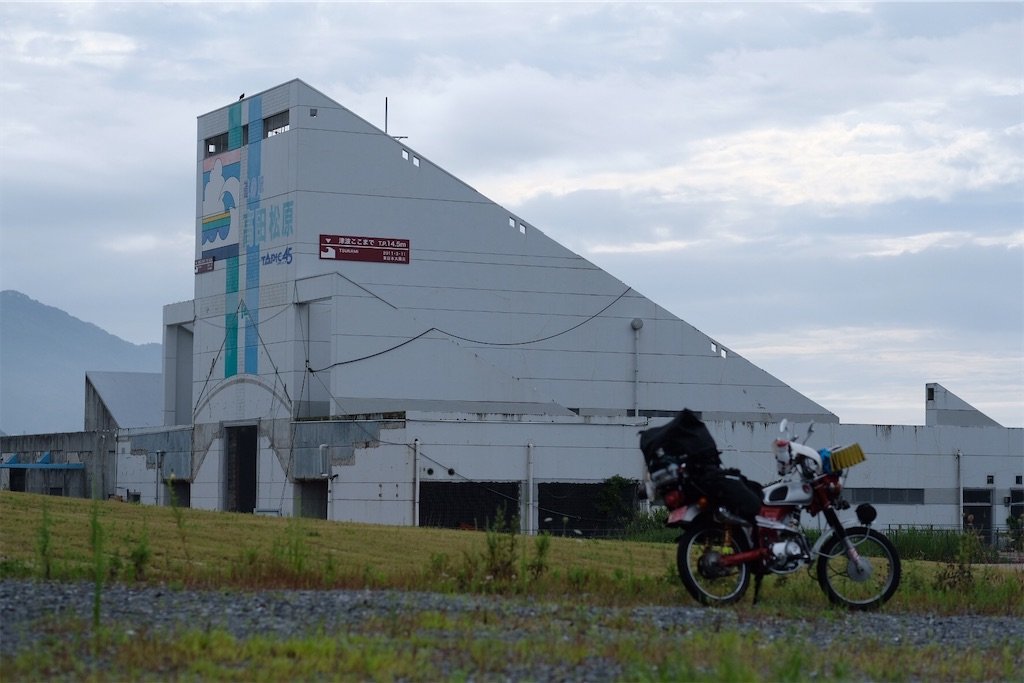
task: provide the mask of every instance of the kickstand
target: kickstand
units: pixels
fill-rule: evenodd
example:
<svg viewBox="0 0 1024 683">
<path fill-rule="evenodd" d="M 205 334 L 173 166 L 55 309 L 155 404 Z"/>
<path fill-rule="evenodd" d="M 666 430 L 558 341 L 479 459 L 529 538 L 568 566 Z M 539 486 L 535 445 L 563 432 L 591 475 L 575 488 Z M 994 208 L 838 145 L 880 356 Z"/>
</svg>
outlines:
<svg viewBox="0 0 1024 683">
<path fill-rule="evenodd" d="M 756 574 L 754 578 L 754 589 L 753 604 L 758 604 L 761 587 L 763 579 L 763 574 Z"/>
</svg>

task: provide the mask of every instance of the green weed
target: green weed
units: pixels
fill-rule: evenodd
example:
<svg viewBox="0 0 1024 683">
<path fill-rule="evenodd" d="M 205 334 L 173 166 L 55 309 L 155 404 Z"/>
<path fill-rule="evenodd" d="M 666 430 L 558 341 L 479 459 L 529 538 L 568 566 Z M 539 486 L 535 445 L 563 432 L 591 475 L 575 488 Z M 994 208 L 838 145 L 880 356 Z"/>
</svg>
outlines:
<svg viewBox="0 0 1024 683">
<path fill-rule="evenodd" d="M 43 570 L 43 576 L 44 580 L 50 580 L 52 576 L 53 553 L 52 542 L 52 518 L 49 510 L 49 506 L 44 503 L 42 510 L 42 519 L 38 532 L 37 543 L 37 547 L 41 565 Z"/>
<path fill-rule="evenodd" d="M 144 581 L 146 578 L 146 569 L 152 556 L 152 550 L 149 544 L 149 539 L 148 530 L 144 528 L 142 533 L 136 544 L 130 551 L 130 558 L 132 565 L 134 578 L 138 581 Z"/>
</svg>

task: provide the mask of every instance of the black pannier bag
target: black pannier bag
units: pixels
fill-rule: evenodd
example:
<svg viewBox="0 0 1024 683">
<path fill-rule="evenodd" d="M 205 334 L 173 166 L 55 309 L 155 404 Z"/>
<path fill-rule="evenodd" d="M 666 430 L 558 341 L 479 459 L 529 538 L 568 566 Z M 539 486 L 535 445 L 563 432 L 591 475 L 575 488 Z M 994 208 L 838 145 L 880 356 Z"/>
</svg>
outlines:
<svg viewBox="0 0 1024 683">
<path fill-rule="evenodd" d="M 730 468 L 705 471 L 699 478 L 697 486 L 719 505 L 749 521 L 754 522 L 755 517 L 760 511 L 762 500 L 762 489 L 761 485 L 746 478 L 736 469 Z"/>
<path fill-rule="evenodd" d="M 718 448 L 706 425 L 690 409 L 684 409 L 667 424 L 640 432 L 640 445 L 649 471 L 653 472 L 666 467 L 672 463 L 681 464 L 685 461 L 691 480 L 698 490 L 719 505 L 752 522 L 760 510 L 762 497 L 760 484 L 747 479 L 737 469 L 723 469 Z"/>
<path fill-rule="evenodd" d="M 694 412 L 688 409 L 684 409 L 669 422 L 640 432 L 640 445 L 649 471 L 655 471 L 673 463 L 678 464 L 686 461 L 689 468 L 701 469 L 721 466 L 717 445 L 707 428 Z"/>
</svg>

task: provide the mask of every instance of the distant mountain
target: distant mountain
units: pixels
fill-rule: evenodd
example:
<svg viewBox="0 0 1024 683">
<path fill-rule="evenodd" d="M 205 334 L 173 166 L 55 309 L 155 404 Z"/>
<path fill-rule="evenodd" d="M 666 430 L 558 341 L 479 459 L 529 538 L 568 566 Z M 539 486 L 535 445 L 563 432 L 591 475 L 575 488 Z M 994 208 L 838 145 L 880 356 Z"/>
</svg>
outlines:
<svg viewBox="0 0 1024 683">
<path fill-rule="evenodd" d="M 11 435 L 74 431 L 82 431 L 84 424 L 85 371 L 161 372 L 163 345 L 156 343 L 137 345 L 119 338 L 90 323 L 82 321 L 57 308 L 45 305 L 17 291 L 0 291 L 0 431 Z"/>
</svg>

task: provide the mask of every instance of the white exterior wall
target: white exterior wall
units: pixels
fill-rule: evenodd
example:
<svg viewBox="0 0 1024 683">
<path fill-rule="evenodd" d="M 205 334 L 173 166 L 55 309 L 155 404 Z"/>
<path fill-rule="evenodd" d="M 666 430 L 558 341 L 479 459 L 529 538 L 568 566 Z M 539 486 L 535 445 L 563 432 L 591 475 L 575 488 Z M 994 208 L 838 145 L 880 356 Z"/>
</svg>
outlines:
<svg viewBox="0 0 1024 683">
<path fill-rule="evenodd" d="M 217 439 L 207 452 L 197 473 L 193 482 L 191 492 L 191 503 L 193 508 L 209 510 L 223 510 L 223 492 L 224 488 L 223 475 L 223 439 Z"/>
<path fill-rule="evenodd" d="M 268 513 L 274 511 L 283 516 L 291 516 L 294 504 L 294 485 L 287 477 L 277 453 L 270 442 L 266 437 L 260 436 L 258 440 L 259 446 L 257 458 L 257 489 L 256 510 Z"/>
<path fill-rule="evenodd" d="M 115 492 L 127 499 L 129 493 L 139 493 L 139 503 L 152 505 L 157 503 L 158 479 L 155 468 L 147 466 L 147 455 L 132 455 L 130 448 L 130 438 L 119 438 L 117 445 Z"/>
<path fill-rule="evenodd" d="M 533 444 L 533 485 L 544 482 L 599 483 L 615 475 L 638 480 L 643 478 L 643 461 L 636 433 L 647 426 L 644 419 L 632 422 L 575 418 L 544 418 L 504 421 L 497 416 L 418 414 L 408 416 L 405 429 L 391 432 L 387 439 L 407 445 L 388 445 L 356 450 L 355 465 L 335 467 L 331 472 L 339 475 L 333 490 L 333 519 L 411 525 L 413 517 L 413 441 L 419 438 L 419 481 L 514 481 L 526 484 L 530 475 L 527 463 L 528 445 Z M 821 447 L 859 442 L 866 453 L 866 461 L 847 470 L 846 486 L 853 488 L 909 488 L 926 490 L 924 505 L 878 505 L 880 525 L 930 525 L 939 528 L 960 528 L 959 489 L 950 483 L 957 481 L 954 443 L 964 439 L 989 444 L 992 454 L 963 457 L 962 473 L 965 488 L 991 488 L 994 492 L 994 526 L 1006 526 L 1001 502 L 1024 469 L 1024 429 L 982 428 L 986 433 L 965 433 L 959 428 L 898 427 L 890 429 L 859 425 L 817 425 L 809 444 Z M 765 484 L 778 479 L 770 446 L 778 434 L 778 425 L 771 423 L 708 422 L 708 426 L 718 443 L 725 466 L 738 468 L 750 478 Z M 988 474 L 995 475 L 994 486 L 985 484 Z M 916 443 L 917 452 L 898 451 Z M 796 434 L 805 435 L 807 426 L 800 424 Z M 529 499 L 524 489 L 521 503 Z M 1008 432 L 1012 442 L 1004 443 Z"/>
<path fill-rule="evenodd" d="M 528 502 L 538 502 L 537 485 L 546 482 L 599 483 L 615 476 L 642 480 L 645 466 L 638 445 L 638 432 L 665 419 L 410 412 L 402 419 L 389 421 L 379 432 L 356 433 L 352 455 L 334 458 L 327 515 L 331 520 L 400 525 L 415 523 L 416 482 L 515 481 L 522 485 L 520 516 L 525 530 L 540 528 L 536 507 L 528 510 Z M 993 427 L 817 425 L 809 443 L 816 448 L 860 442 L 868 460 L 847 470 L 846 488 L 922 489 L 924 504 L 877 504 L 880 525 L 925 526 L 960 529 L 962 489 L 991 490 L 994 528 L 1005 528 L 1007 510 L 1001 503 L 1024 473 L 1024 430 Z M 779 433 L 775 422 L 707 421 L 727 467 L 737 467 L 750 478 L 765 484 L 778 479 L 770 446 Z M 296 515 L 295 453 L 284 443 L 273 444 L 267 434 L 276 432 L 270 426 L 258 436 L 256 510 Z M 202 509 L 223 509 L 224 482 L 223 439 L 215 438 L 204 453 L 192 455 L 195 471 L 191 487 L 191 506 Z M 124 434 L 117 443 L 117 488 L 140 492 L 143 503 L 155 502 L 156 480 L 153 454 L 132 449 L 132 435 Z M 792 425 L 789 432 L 804 436 L 807 424 Z M 341 452 L 350 444 L 332 441 L 330 451 Z"/>
</svg>

